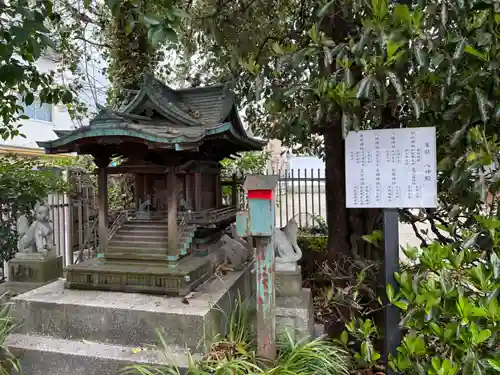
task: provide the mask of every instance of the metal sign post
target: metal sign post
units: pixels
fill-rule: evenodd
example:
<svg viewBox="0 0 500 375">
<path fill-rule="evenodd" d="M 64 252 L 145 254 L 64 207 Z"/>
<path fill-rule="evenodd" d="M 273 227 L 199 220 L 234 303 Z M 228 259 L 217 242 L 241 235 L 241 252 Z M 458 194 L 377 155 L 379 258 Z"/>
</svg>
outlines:
<svg viewBox="0 0 500 375">
<path fill-rule="evenodd" d="M 346 138 L 346 195 L 348 208 L 384 208 L 384 271 L 383 278 L 385 285 L 391 284 L 396 291 L 398 287 L 394 274 L 399 271 L 399 225 L 398 208 L 427 208 L 436 207 L 437 196 L 436 157 L 436 135 L 434 126 L 424 128 L 410 128 L 373 130 L 350 132 Z M 400 313 L 397 307 L 389 305 L 385 309 L 384 329 L 385 343 L 384 357 L 387 375 L 395 374 L 388 364 L 390 355 L 395 355 L 401 340 L 401 332 L 399 327 Z"/>
</svg>

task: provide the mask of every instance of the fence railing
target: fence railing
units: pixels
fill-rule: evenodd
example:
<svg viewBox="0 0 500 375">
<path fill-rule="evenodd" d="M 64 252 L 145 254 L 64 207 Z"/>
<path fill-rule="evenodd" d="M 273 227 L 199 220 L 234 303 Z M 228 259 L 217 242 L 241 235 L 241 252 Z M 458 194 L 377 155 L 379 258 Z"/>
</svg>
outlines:
<svg viewBox="0 0 500 375">
<path fill-rule="evenodd" d="M 295 218 L 296 221 L 300 228 L 307 229 L 317 228 L 322 221 L 326 220 L 326 195 L 324 170 L 318 169 L 293 169 L 289 171 L 276 171 L 274 174 L 279 176 L 276 189 L 275 225 L 282 228 L 290 219 Z M 245 195 L 242 188 L 244 180 L 244 176 L 233 176 L 232 180 L 227 180 L 222 183 L 225 188 L 223 200 L 228 203 L 238 201 L 238 208 L 242 208 L 246 207 Z M 235 186 L 238 195 L 236 198 L 232 196 Z"/>
</svg>

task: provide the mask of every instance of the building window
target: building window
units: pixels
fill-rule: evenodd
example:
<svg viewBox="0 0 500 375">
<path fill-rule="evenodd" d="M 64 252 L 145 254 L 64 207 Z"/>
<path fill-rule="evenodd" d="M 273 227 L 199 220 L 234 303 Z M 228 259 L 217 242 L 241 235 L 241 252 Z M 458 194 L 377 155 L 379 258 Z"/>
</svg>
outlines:
<svg viewBox="0 0 500 375">
<path fill-rule="evenodd" d="M 23 112 L 31 119 L 49 122 L 52 122 L 52 104 L 46 103 L 41 103 L 37 97 L 31 105 L 26 105 L 25 103 L 21 103 L 24 109 Z"/>
</svg>

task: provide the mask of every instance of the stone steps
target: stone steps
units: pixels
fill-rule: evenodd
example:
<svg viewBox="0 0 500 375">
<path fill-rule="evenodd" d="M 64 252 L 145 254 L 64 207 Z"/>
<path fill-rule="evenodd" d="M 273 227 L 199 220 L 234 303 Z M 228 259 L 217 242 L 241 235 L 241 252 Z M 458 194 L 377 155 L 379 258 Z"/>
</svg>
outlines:
<svg viewBox="0 0 500 375">
<path fill-rule="evenodd" d="M 136 250 L 137 249 L 163 248 L 167 248 L 168 244 L 167 240 L 158 239 L 146 241 L 138 239 L 132 241 L 112 239 L 108 246 L 112 248 L 127 248 Z"/>
<path fill-rule="evenodd" d="M 186 369 L 189 364 L 189 357 L 181 348 L 173 347 L 166 355 L 161 351 L 151 348 L 138 351 L 136 346 L 124 346 L 81 340 L 70 340 L 26 334 L 11 334 L 5 343 L 13 352 L 21 357 L 21 367 L 23 375 L 66 375 L 70 374 L 81 375 L 93 374 L 104 375 L 116 375 L 121 373 L 127 365 L 142 364 L 169 365 L 175 364 L 182 369 Z"/>
<path fill-rule="evenodd" d="M 64 280 L 60 280 L 12 298 L 13 317 L 18 325 L 15 333 L 9 335 L 5 344 L 15 354 L 21 356 L 21 364 L 24 375 L 119 375 L 125 366 L 132 364 L 174 364 L 184 370 L 189 363 L 185 350 L 189 350 L 193 353 L 205 353 L 211 342 L 220 334 L 224 335 L 226 319 L 239 293 L 247 297 L 251 292 L 248 266 L 244 271 L 228 273 L 223 279 L 214 277 L 198 287 L 188 304 L 183 303 L 182 298 L 129 293 L 108 292 L 64 289 Z M 150 346 L 159 344 L 156 329 L 160 329 L 168 347 L 165 353 Z M 133 348 L 148 348 L 138 352 Z"/>
</svg>

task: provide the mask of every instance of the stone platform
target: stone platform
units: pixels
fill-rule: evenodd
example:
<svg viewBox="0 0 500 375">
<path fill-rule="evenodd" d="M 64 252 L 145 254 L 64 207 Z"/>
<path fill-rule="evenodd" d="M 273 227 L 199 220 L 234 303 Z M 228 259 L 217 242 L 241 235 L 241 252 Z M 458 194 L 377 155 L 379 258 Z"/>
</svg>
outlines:
<svg viewBox="0 0 500 375">
<path fill-rule="evenodd" d="M 206 352 L 214 338 L 225 333 L 227 319 L 239 293 L 245 298 L 251 295 L 250 274 L 248 266 L 242 271 L 229 273 L 221 279 L 215 276 L 196 289 L 193 297 L 186 300 L 179 297 L 152 296 L 142 294 L 64 289 L 64 280 L 57 281 L 13 298 L 13 316 L 20 325 L 16 332 L 8 337 L 6 345 L 16 353 L 22 355 L 23 375 L 60 375 L 64 374 L 93 375 L 117 374 L 124 365 L 138 363 L 175 363 L 184 369 L 188 362 L 186 347 L 193 353 L 201 354 Z M 150 346 L 158 344 L 156 329 L 161 331 L 169 346 L 166 359 L 159 351 L 153 349 L 137 352 L 133 348 Z"/>
<path fill-rule="evenodd" d="M 70 289 L 81 289 L 111 291 L 135 293 L 186 295 L 213 274 L 213 266 L 209 257 L 186 256 L 173 265 L 163 262 L 119 261 L 120 260 L 93 259 L 69 266 L 65 269 L 67 278 L 66 287 Z"/>
</svg>

